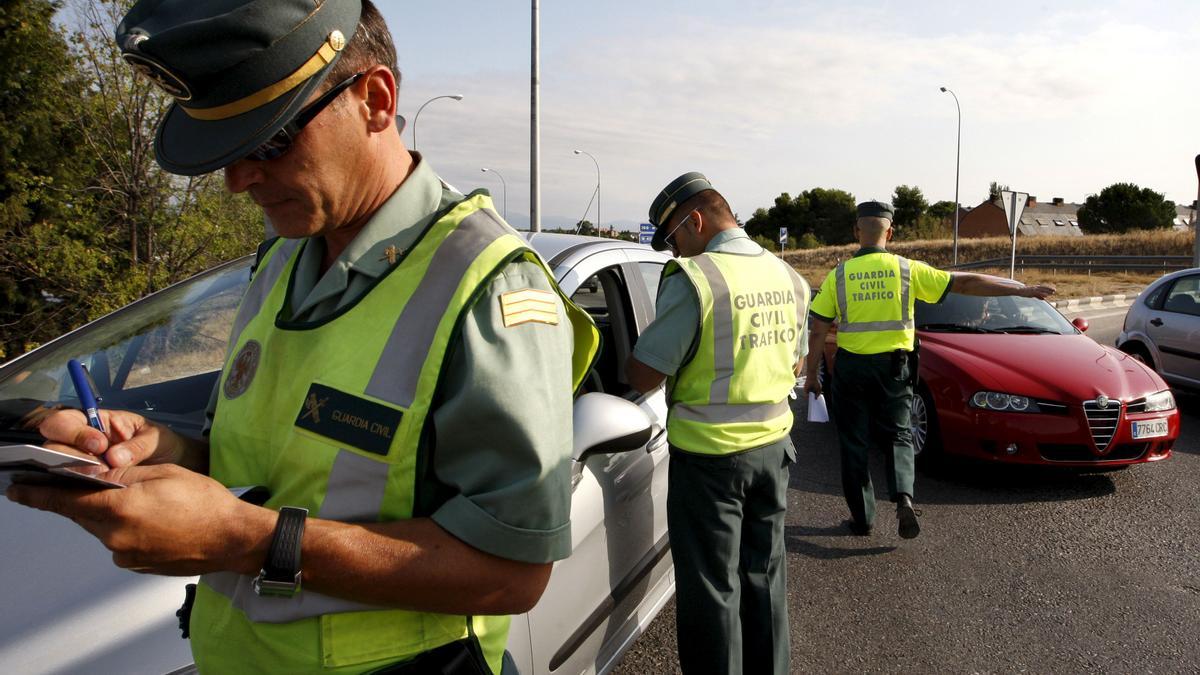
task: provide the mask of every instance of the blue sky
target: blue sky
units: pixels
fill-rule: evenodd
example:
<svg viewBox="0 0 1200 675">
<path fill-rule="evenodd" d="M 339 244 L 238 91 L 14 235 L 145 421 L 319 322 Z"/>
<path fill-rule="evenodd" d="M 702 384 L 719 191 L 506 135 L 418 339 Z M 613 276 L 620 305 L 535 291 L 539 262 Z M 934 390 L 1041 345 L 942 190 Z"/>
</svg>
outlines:
<svg viewBox="0 0 1200 675">
<path fill-rule="evenodd" d="M 1195 198 L 1198 186 L 1192 159 L 1200 150 L 1200 2 L 1008 2 L 1004 6 L 957 2 L 871 2 L 614 0 L 584 3 L 542 0 L 542 226 L 570 225 L 583 216 L 596 181 L 594 164 L 571 150 L 588 150 L 601 164 L 601 221 L 629 228 L 646 219 L 646 207 L 659 188 L 685 170 L 705 171 L 744 220 L 779 194 L 819 187 L 847 189 L 860 199 L 888 199 L 897 184 L 917 184 L 931 201 L 954 198 L 956 105 L 938 86 L 954 89 L 963 107 L 961 202 L 976 205 L 993 179 L 1040 197 L 1079 201 L 1116 181 L 1132 181 L 1183 203 Z M 448 182 L 461 189 L 489 188 L 501 207 L 501 181 L 479 168 L 497 169 L 508 182 L 508 218 L 517 228 L 528 225 L 530 2 L 421 2 L 379 1 L 396 39 L 403 76 L 400 111 L 411 120 L 418 107 L 433 95 L 462 93 L 463 101 L 439 100 L 426 107 L 419 120 L 419 148 Z"/>
</svg>

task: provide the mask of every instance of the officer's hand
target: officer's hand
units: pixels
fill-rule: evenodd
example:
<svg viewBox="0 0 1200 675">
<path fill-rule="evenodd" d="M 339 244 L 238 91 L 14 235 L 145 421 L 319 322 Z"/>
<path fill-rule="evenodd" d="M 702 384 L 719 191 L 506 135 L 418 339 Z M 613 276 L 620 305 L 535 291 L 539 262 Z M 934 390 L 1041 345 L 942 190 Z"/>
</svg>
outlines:
<svg viewBox="0 0 1200 675">
<path fill-rule="evenodd" d="M 254 528 L 270 532 L 273 525 L 272 512 L 238 500 L 223 486 L 211 478 L 174 465 L 120 467 L 100 475 L 104 478 L 125 484 L 125 488 L 86 490 L 15 484 L 6 493 L 9 499 L 30 507 L 57 513 L 72 519 L 112 551 L 114 564 L 134 571 L 170 575 L 192 575 L 227 569 L 240 570 L 246 552 L 254 548 L 246 534 Z"/>
<path fill-rule="evenodd" d="M 1040 299 L 1044 299 L 1056 292 L 1056 287 L 1045 285 L 1037 285 L 1035 286 L 1024 286 L 1019 294 L 1023 297 L 1035 298 Z"/>
<path fill-rule="evenodd" d="M 818 396 L 822 395 L 823 390 L 818 373 L 809 373 L 806 379 L 804 390 L 806 394 L 812 394 Z"/>
<path fill-rule="evenodd" d="M 183 457 L 186 445 L 184 439 L 165 427 L 152 422 L 140 415 L 126 411 L 101 409 L 99 413 L 108 435 L 88 426 L 84 413 L 77 409 L 55 411 L 38 425 L 38 432 L 47 439 L 47 448 L 82 451 L 101 458 L 114 468 L 146 463 L 178 463 Z"/>
</svg>

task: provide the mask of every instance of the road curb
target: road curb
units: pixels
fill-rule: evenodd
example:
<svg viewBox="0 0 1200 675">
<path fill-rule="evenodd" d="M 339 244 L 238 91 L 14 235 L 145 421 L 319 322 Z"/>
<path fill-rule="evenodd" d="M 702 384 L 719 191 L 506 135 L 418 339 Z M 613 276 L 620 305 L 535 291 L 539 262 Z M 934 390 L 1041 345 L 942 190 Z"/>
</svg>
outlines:
<svg viewBox="0 0 1200 675">
<path fill-rule="evenodd" d="M 1049 304 L 1061 310 L 1065 311 L 1104 306 L 1111 307 L 1122 307 L 1130 305 L 1137 296 L 1136 294 L 1116 294 L 1114 295 L 1059 300 Z"/>
</svg>

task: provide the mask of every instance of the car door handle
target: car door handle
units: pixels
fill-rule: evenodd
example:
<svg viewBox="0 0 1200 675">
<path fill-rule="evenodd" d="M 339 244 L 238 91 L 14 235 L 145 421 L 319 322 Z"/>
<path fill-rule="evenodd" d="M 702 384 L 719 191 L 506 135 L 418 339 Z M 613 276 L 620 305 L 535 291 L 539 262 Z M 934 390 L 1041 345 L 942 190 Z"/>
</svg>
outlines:
<svg viewBox="0 0 1200 675">
<path fill-rule="evenodd" d="M 1155 326 L 1158 327 L 1162 326 L 1164 323 L 1162 319 L 1156 317 L 1149 322 L 1150 324 Z"/>
<path fill-rule="evenodd" d="M 654 454 L 655 450 L 659 450 L 668 446 L 664 441 L 664 437 L 668 434 L 666 428 L 662 428 L 655 432 L 654 436 L 646 443 L 646 454 Z"/>
</svg>

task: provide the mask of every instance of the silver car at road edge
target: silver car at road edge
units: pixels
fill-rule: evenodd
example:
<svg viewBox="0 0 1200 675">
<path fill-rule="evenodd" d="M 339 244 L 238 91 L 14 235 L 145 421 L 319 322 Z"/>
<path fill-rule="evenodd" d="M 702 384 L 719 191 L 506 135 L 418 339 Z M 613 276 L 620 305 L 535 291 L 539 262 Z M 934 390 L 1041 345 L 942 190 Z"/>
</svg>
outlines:
<svg viewBox="0 0 1200 675">
<path fill-rule="evenodd" d="M 513 618 L 508 648 L 521 672 L 530 675 L 609 672 L 675 592 L 665 515 L 667 478 L 666 405 L 662 388 L 643 396 L 629 387 L 622 370 L 638 337 L 653 318 L 657 283 L 667 256 L 627 241 L 538 233 L 526 237 L 551 268 L 565 291 L 592 316 L 604 337 L 600 357 L 575 405 L 572 520 L 573 554 L 556 565 L 543 598 L 531 612 Z M 0 599 L 0 671 L 29 673 L 177 673 L 193 671 L 189 644 L 180 638 L 175 615 L 190 579 L 140 575 L 114 567 L 109 552 L 70 520 L 0 500 Z M 222 265 L 136 302 L 0 366 L 0 442 L 40 442 L 40 436 L 21 427 L 49 401 L 79 406 L 64 365 L 72 357 L 88 365 L 104 406 L 134 410 L 186 434 L 199 435 L 209 394 L 220 370 L 232 318 L 248 280 L 252 256 Z"/>
</svg>

